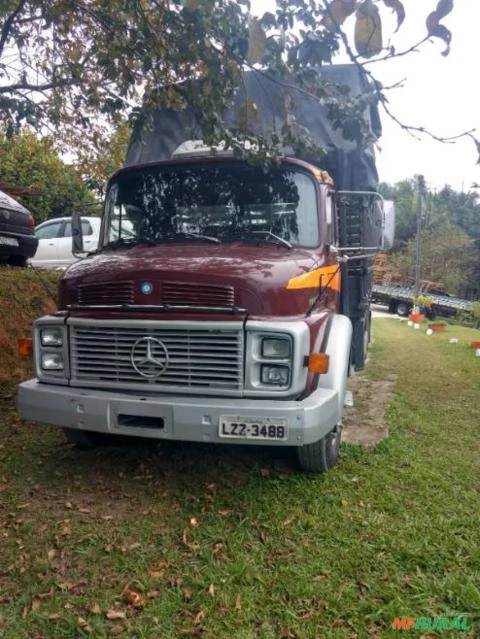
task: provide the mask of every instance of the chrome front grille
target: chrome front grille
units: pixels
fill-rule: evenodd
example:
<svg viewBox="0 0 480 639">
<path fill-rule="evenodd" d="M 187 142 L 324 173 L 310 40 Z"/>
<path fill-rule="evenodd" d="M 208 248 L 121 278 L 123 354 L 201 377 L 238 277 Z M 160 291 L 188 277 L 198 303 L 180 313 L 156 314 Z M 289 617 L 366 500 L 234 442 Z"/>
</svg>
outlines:
<svg viewBox="0 0 480 639">
<path fill-rule="evenodd" d="M 110 388 L 114 387 L 135 390 L 159 390 L 163 391 L 209 393 L 216 390 L 227 391 L 240 391 L 243 387 L 243 353 L 244 349 L 243 330 L 241 323 L 219 322 L 186 325 L 182 322 L 125 321 L 113 323 L 108 322 L 76 319 L 70 321 L 70 340 L 72 385 Z M 152 361 L 144 361 L 149 353 Z"/>
</svg>

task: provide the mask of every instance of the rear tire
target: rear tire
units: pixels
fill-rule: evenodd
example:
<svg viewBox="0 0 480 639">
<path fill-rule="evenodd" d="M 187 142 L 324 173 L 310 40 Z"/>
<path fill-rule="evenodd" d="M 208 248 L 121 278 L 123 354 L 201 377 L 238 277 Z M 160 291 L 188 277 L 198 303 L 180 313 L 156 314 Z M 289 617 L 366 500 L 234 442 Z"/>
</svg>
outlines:
<svg viewBox="0 0 480 639">
<path fill-rule="evenodd" d="M 314 473 L 322 473 L 326 472 L 335 466 L 339 457 L 339 451 L 341 439 L 341 426 L 337 425 L 334 429 L 317 442 L 297 448 L 297 457 L 302 470 Z"/>
<path fill-rule="evenodd" d="M 26 267 L 27 263 L 27 258 L 23 256 L 21 256 L 15 255 L 17 256 L 11 256 L 8 260 L 8 264 L 15 267 Z"/>
</svg>

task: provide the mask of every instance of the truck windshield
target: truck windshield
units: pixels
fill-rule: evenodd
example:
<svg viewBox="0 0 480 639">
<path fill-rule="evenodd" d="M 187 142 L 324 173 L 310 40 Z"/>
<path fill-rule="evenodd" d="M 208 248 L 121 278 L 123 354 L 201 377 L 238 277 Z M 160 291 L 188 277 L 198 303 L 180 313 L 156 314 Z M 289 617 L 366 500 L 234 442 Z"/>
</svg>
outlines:
<svg viewBox="0 0 480 639">
<path fill-rule="evenodd" d="M 314 180 L 308 174 L 290 167 L 262 168 L 234 162 L 171 165 L 126 172 L 117 176 L 110 185 L 106 200 L 106 220 L 104 246 L 179 241 L 203 241 L 222 242 L 258 239 L 308 247 L 317 247 L 319 242 L 316 190 Z"/>
</svg>

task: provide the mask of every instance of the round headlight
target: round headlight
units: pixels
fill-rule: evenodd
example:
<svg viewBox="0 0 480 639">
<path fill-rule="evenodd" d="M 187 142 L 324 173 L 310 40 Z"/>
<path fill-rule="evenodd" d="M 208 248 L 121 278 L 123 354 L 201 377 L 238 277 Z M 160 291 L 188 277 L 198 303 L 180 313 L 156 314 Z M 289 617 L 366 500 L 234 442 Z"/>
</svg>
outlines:
<svg viewBox="0 0 480 639">
<path fill-rule="evenodd" d="M 40 331 L 40 337 L 42 346 L 62 346 L 62 332 L 61 328 L 57 327 L 49 327 L 47 328 L 42 328 Z"/>
</svg>

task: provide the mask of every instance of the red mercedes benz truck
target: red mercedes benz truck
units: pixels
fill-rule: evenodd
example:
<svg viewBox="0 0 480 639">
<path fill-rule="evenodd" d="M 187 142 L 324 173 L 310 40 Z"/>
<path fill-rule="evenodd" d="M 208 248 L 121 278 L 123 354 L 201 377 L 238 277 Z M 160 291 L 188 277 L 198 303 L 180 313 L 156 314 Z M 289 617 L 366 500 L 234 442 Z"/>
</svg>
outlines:
<svg viewBox="0 0 480 639">
<path fill-rule="evenodd" d="M 321 162 L 286 154 L 276 163 L 263 167 L 202 146 L 192 113 L 163 110 L 156 115 L 154 126 L 131 143 L 125 167 L 110 179 L 105 198 L 99 248 L 69 268 L 59 282 L 58 311 L 35 321 L 33 335 L 35 378 L 19 385 L 17 405 L 22 418 L 62 427 L 68 439 L 79 447 L 93 447 L 104 434 L 174 440 L 295 447 L 301 467 L 307 471 L 324 472 L 337 463 L 346 383 L 350 368 L 363 368 L 369 336 L 373 252 L 380 246 L 383 217 L 372 148 L 344 140 L 340 132 L 332 128 L 317 101 L 299 93 L 296 116 L 328 150 Z M 286 89 L 263 75 L 242 84 L 266 122 L 281 116 L 271 111 L 281 107 Z M 341 66 L 324 71 L 361 93 L 365 79 L 351 66 Z M 366 114 L 373 138 L 380 135 L 376 111 L 372 105 Z"/>
</svg>

